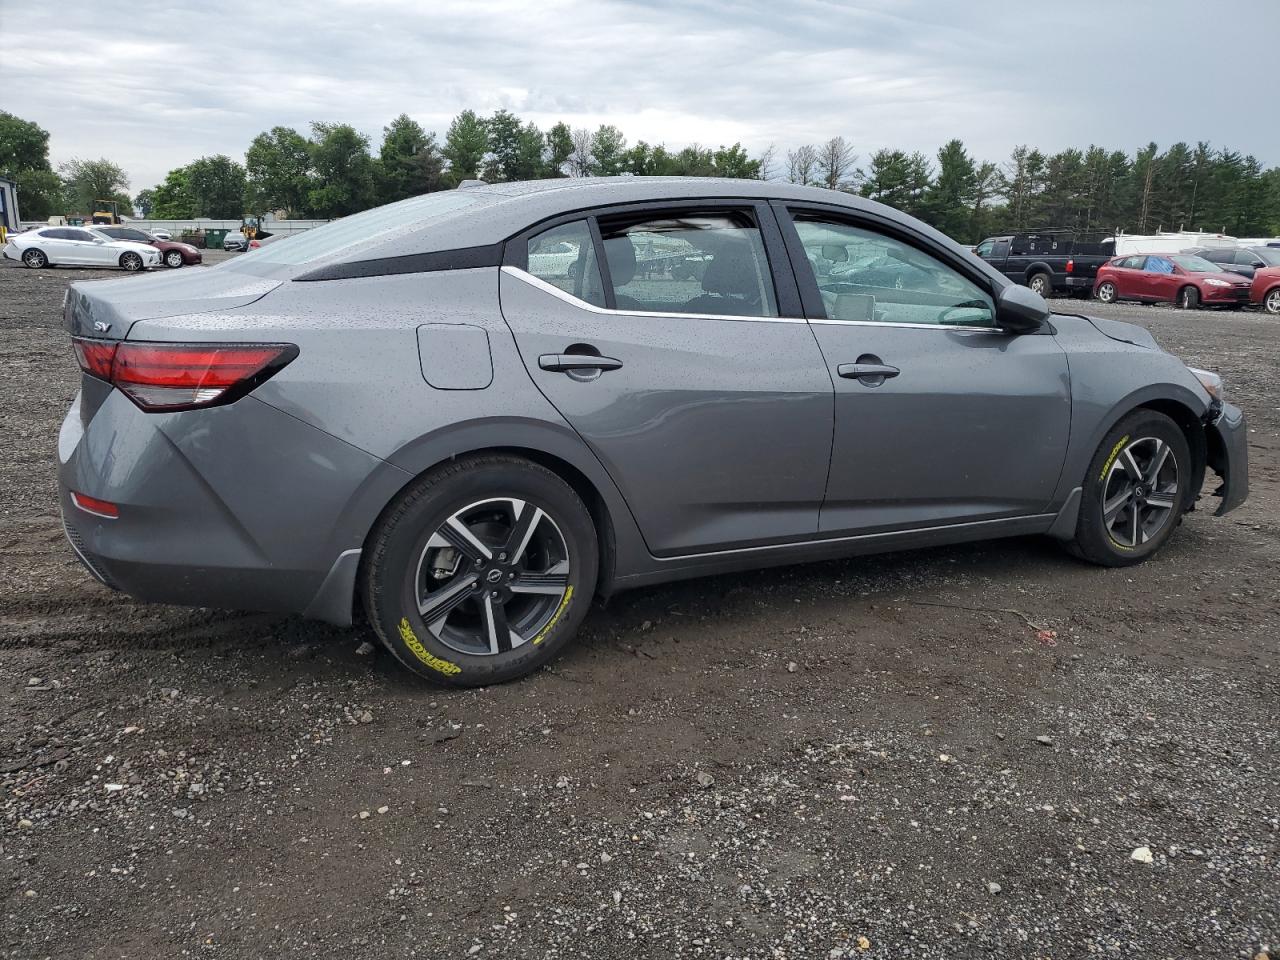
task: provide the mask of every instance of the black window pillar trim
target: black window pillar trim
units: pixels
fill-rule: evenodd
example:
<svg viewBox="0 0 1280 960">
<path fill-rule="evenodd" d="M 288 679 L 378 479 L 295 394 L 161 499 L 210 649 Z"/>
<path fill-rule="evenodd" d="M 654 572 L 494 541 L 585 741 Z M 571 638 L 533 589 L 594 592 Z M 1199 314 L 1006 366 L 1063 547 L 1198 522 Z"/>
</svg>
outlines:
<svg viewBox="0 0 1280 960">
<path fill-rule="evenodd" d="M 600 275 L 604 300 L 606 309 L 616 310 L 616 295 L 612 280 L 610 267 L 605 252 L 602 235 L 596 216 L 587 216 L 586 220 L 594 251 L 597 269 Z"/>
<path fill-rule="evenodd" d="M 415 273 L 433 272 L 502 266 L 505 242 L 493 244 L 374 259 L 334 263 L 319 267 L 292 278 L 296 281 L 307 282 Z"/>
</svg>

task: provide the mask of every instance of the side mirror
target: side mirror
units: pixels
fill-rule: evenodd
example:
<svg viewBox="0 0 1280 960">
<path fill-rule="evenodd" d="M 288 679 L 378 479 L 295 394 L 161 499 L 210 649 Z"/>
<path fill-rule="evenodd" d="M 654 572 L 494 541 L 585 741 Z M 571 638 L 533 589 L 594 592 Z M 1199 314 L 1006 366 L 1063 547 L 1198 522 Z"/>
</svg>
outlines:
<svg viewBox="0 0 1280 960">
<path fill-rule="evenodd" d="M 1003 331 L 1013 334 L 1033 333 L 1041 328 L 1048 318 L 1050 311 L 1047 303 L 1042 296 L 1026 287 L 1014 284 L 1010 284 L 1001 291 L 997 300 L 996 319 L 996 326 Z"/>
</svg>

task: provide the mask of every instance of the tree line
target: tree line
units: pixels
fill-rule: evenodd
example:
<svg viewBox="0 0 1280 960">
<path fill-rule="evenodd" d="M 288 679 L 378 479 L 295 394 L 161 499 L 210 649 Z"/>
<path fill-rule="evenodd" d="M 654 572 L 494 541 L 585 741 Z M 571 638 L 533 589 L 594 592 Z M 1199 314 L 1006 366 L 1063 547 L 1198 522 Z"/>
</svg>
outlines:
<svg viewBox="0 0 1280 960">
<path fill-rule="evenodd" d="M 403 113 L 386 126 L 376 152 L 369 137 L 348 124 L 315 122 L 307 134 L 279 125 L 253 138 L 242 163 L 225 155 L 203 157 L 170 171 L 163 182 L 130 198 L 126 172 L 110 160 L 71 160 L 54 170 L 48 159 L 48 133 L 34 123 L 0 111 L 0 173 L 19 182 L 23 215 L 34 220 L 56 213 L 87 213 L 94 199 L 117 199 L 123 212 L 156 219 L 233 218 L 276 210 L 291 218 L 335 218 L 419 194 L 452 188 L 468 178 L 497 182 L 558 177 L 650 175 L 755 178 L 829 187 L 879 200 L 922 219 L 962 242 L 973 243 L 988 235 L 1054 227 L 1089 235 L 1185 228 L 1227 232 L 1238 236 L 1280 235 L 1280 167 L 1266 168 L 1254 157 L 1204 142 L 1175 144 L 1162 151 L 1152 142 L 1130 154 L 1093 145 L 1050 153 L 1019 145 L 1004 162 L 978 160 L 955 138 L 932 155 L 887 148 L 874 151 L 863 162 L 843 136 L 781 152 L 772 146 L 753 158 L 739 143 L 715 148 L 693 145 L 677 150 L 628 139 L 618 127 L 605 124 L 592 131 L 558 123 L 545 130 L 503 109 L 485 117 L 466 109 L 454 117 L 442 139 Z"/>
</svg>

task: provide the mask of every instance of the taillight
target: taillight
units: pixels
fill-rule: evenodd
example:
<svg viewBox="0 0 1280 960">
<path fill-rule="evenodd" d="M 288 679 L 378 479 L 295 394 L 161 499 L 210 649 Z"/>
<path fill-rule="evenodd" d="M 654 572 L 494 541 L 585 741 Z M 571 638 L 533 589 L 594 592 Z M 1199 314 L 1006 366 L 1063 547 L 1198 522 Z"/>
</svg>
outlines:
<svg viewBox="0 0 1280 960">
<path fill-rule="evenodd" d="M 221 344 L 109 341 L 73 338 L 74 347 L 81 367 L 87 374 L 112 383 L 145 411 L 175 411 L 209 407 L 232 402 L 263 383 L 297 356 L 298 348 L 291 344 Z"/>
<path fill-rule="evenodd" d="M 1069 274 L 1073 272 L 1073 268 L 1074 264 L 1073 260 L 1068 260 L 1065 267 L 1065 272 Z"/>
</svg>

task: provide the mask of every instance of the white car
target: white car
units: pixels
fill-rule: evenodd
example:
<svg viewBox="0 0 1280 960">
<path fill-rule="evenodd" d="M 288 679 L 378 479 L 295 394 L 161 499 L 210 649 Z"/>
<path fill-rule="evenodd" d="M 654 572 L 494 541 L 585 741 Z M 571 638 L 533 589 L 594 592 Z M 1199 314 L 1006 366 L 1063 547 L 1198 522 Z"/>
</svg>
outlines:
<svg viewBox="0 0 1280 960">
<path fill-rule="evenodd" d="M 161 262 L 161 251 L 149 245 L 132 241 L 115 240 L 89 227 L 45 227 L 10 237 L 1 251 L 5 258 L 19 261 L 31 268 L 40 269 L 49 266 L 89 266 L 103 268 L 116 267 L 131 272 L 159 266 Z"/>
</svg>

